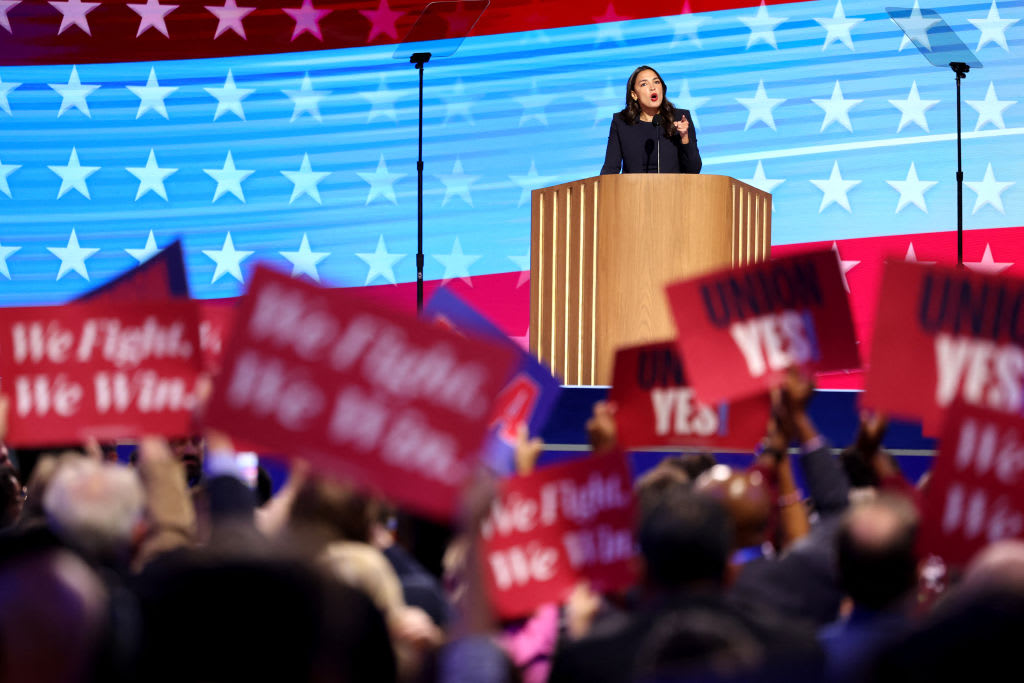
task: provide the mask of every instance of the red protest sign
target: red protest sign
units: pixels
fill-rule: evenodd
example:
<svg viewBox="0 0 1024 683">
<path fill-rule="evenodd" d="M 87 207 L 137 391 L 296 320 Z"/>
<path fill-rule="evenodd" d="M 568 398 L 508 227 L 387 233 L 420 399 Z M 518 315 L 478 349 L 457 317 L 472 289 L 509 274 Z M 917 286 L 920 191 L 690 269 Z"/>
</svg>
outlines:
<svg viewBox="0 0 1024 683">
<path fill-rule="evenodd" d="M 752 396 L 777 385 L 792 364 L 816 372 L 857 368 L 859 362 L 849 305 L 835 252 L 828 250 L 788 256 L 735 269 L 721 271 L 667 286 L 667 293 L 679 334 L 677 343 L 688 371 L 690 382 L 702 400 L 709 402 Z"/>
<path fill-rule="evenodd" d="M 222 370 L 207 411 L 207 422 L 264 450 L 307 458 L 314 464 L 426 514 L 447 519 L 453 514 L 458 494 L 470 472 L 490 418 L 494 398 L 507 379 L 514 359 L 510 351 L 484 342 L 468 340 L 411 317 L 384 309 L 344 289 L 325 289 L 261 267 L 253 277 L 250 290 L 239 305 L 234 332 L 222 361 Z"/>
<path fill-rule="evenodd" d="M 616 353 L 612 387 L 607 398 L 617 404 L 616 418 L 619 443 L 625 448 L 678 445 L 730 450 L 752 451 L 763 435 L 771 410 L 770 400 L 767 394 L 727 403 L 709 404 L 698 400 L 689 384 L 674 341 L 624 348 Z"/>
<path fill-rule="evenodd" d="M 599 592 L 628 587 L 634 579 L 630 561 L 635 554 L 633 536 L 634 508 L 629 467 L 624 455 L 619 454 L 580 459 L 569 463 L 540 469 L 528 476 L 508 478 L 502 481 L 501 491 L 481 529 L 484 574 L 490 595 L 500 617 L 509 619 L 526 616 L 545 603 L 563 601 L 579 579 L 586 578 Z"/>
<path fill-rule="evenodd" d="M 955 401 L 1015 415 L 1024 412 L 1024 303 L 1024 279 L 970 272 L 962 269 L 903 262 L 887 262 L 884 271 L 863 403 L 879 410 L 901 416 L 921 419 L 927 431 L 937 432 L 944 412 Z"/>
<path fill-rule="evenodd" d="M 4 390 L 12 399 L 8 440 L 14 446 L 27 447 L 79 443 L 87 438 L 112 439 L 150 434 L 177 436 L 189 433 L 196 379 L 200 364 L 196 312 L 193 303 L 177 299 L 146 303 L 76 303 L 53 307 L 6 308 L 0 324 L 0 369 Z"/>
<path fill-rule="evenodd" d="M 1024 419 L 968 406 L 958 403 L 949 412 L 944 427 L 939 451 L 932 470 L 932 478 L 923 502 L 923 519 L 920 537 L 920 547 L 923 553 L 941 556 L 947 564 L 964 565 L 982 547 L 1001 538 L 1024 536 Z"/>
<path fill-rule="evenodd" d="M 197 302 L 199 309 L 199 335 L 204 369 L 213 374 L 219 373 L 221 366 L 221 360 L 234 323 L 238 301 L 237 297 L 222 299 L 204 300 Z"/>
</svg>

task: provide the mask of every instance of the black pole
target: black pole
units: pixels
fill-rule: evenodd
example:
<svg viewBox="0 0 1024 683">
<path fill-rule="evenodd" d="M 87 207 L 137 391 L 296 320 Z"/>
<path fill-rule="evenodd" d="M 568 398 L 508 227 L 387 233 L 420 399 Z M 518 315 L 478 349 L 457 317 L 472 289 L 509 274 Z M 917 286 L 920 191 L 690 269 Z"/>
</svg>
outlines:
<svg viewBox="0 0 1024 683">
<path fill-rule="evenodd" d="M 950 66 L 955 74 L 957 97 L 956 107 L 957 117 L 957 170 L 956 174 L 957 190 L 957 218 L 958 240 L 957 244 L 958 254 L 957 267 L 963 267 L 963 183 L 964 175 L 962 170 L 961 113 L 961 86 L 960 82 L 966 75 L 970 67 L 966 63 L 958 62 L 951 62 Z"/>
<path fill-rule="evenodd" d="M 419 111 L 417 177 L 418 185 L 417 199 L 418 203 L 417 234 L 418 245 L 416 258 L 417 278 L 417 314 L 422 313 L 423 304 L 424 259 L 423 246 L 423 120 L 424 84 L 424 66 L 431 56 L 431 52 L 411 54 L 410 60 L 419 72 Z"/>
</svg>

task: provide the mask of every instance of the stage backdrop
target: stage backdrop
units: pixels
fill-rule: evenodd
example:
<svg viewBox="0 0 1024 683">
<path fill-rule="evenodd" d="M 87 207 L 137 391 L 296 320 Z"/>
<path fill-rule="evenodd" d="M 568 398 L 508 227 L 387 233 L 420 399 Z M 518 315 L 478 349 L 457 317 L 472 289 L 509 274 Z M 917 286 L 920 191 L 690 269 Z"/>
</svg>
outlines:
<svg viewBox="0 0 1024 683">
<path fill-rule="evenodd" d="M 0 0 L 0 306 L 64 302 L 138 262 L 177 237 L 183 239 L 192 295 L 205 298 L 239 295 L 256 261 L 268 261 L 299 276 L 345 286 L 370 286 L 412 308 L 415 282 L 417 72 L 395 49 L 425 3 L 405 0 L 210 0 L 84 1 Z M 955 252 L 955 89 L 952 71 L 931 66 L 875 1 L 831 0 L 756 5 L 748 1 L 494 0 L 456 55 L 426 65 L 425 136 L 425 275 L 431 287 L 448 283 L 523 343 L 527 336 L 530 189 L 598 174 L 611 116 L 624 102 L 626 78 L 644 62 L 661 70 L 673 102 L 692 111 L 706 172 L 734 176 L 774 193 L 773 240 L 776 253 L 823 243 L 839 251 L 861 341 L 867 343 L 882 257 L 951 262 Z M 966 262 L 985 270 L 1024 271 L 1024 69 L 1024 1 L 968 2 L 924 1 L 918 31 L 928 31 L 932 9 L 940 13 L 984 63 L 963 81 Z M 835 386 L 855 386 L 857 376 L 832 378 Z"/>
</svg>

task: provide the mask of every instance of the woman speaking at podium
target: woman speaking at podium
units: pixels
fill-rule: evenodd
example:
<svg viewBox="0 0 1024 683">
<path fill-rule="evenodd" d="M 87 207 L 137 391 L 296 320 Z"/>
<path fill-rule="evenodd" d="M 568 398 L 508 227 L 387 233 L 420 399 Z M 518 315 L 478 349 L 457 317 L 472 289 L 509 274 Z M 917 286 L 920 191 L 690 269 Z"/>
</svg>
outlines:
<svg viewBox="0 0 1024 683">
<path fill-rule="evenodd" d="M 674 108 L 666 96 L 666 86 L 657 71 L 648 66 L 639 66 L 630 76 L 627 85 L 625 109 L 613 115 L 602 174 L 633 173 L 699 173 L 702 165 L 691 117 L 687 110 Z"/>
</svg>

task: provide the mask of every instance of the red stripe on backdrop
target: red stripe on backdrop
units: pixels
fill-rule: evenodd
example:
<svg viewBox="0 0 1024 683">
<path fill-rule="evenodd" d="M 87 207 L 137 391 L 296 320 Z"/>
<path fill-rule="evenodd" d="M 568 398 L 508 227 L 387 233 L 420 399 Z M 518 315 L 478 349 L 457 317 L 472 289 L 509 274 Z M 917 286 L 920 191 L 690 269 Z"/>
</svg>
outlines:
<svg viewBox="0 0 1024 683">
<path fill-rule="evenodd" d="M 869 357 L 875 310 L 877 306 L 882 269 L 885 260 L 913 257 L 918 261 L 950 264 L 956 262 L 956 232 L 936 232 L 774 246 L 771 255 L 778 256 L 835 246 L 844 268 L 861 358 L 865 363 Z M 460 279 L 446 283 L 455 293 L 473 306 L 526 348 L 528 344 L 530 294 L 528 280 L 529 274 L 525 272 L 474 276 L 470 285 Z M 964 231 L 964 260 L 966 267 L 989 272 L 1001 272 L 1024 278 L 1024 227 Z M 389 285 L 362 288 L 368 295 L 382 302 L 411 312 L 415 310 L 415 282 L 395 286 Z M 863 375 L 859 372 L 827 374 L 819 378 L 819 386 L 830 389 L 863 389 Z M 425 282 L 426 298 L 442 284 L 438 281 Z"/>
<path fill-rule="evenodd" d="M 0 65 L 73 64 L 189 59 L 355 47 L 400 42 L 426 4 L 423 0 L 372 0 L 357 2 L 314 0 L 104 0 L 90 2 L 83 0 L 18 0 L 0 3 Z M 607 0 L 492 0 L 471 35 L 485 35 L 755 6 L 761 3 L 755 0 L 653 0 L 641 4 Z"/>
</svg>

